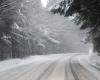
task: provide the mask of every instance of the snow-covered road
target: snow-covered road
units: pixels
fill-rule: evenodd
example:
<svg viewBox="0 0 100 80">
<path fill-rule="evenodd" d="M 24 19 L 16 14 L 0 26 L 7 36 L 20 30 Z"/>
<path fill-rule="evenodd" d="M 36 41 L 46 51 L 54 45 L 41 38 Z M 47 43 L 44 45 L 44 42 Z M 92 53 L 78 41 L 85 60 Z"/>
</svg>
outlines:
<svg viewBox="0 0 100 80">
<path fill-rule="evenodd" d="M 56 54 L 52 55 L 31 57 L 31 59 L 28 59 L 21 62 L 20 65 L 15 66 L 17 67 L 10 68 L 6 70 L 0 72 L 0 80 L 100 80 L 100 75 L 99 77 L 100 71 L 100 70 L 99 70 L 90 64 L 89 64 L 87 59 L 87 55 L 79 54 Z M 26 61 L 26 65 L 25 63 Z M 29 60 L 31 61 L 28 61 Z"/>
</svg>

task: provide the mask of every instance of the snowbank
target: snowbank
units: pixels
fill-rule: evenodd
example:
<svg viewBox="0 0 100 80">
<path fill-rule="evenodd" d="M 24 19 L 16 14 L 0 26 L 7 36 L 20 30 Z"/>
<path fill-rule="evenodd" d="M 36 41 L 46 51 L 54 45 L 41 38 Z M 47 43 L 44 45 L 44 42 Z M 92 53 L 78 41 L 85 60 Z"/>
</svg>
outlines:
<svg viewBox="0 0 100 80">
<path fill-rule="evenodd" d="M 0 72 L 4 71 L 17 67 L 29 64 L 33 63 L 31 64 L 35 64 L 34 63 L 38 64 L 42 62 L 50 60 L 51 61 L 56 59 L 64 55 L 60 54 L 57 54 L 59 55 L 55 54 L 53 55 L 40 55 L 32 56 L 22 59 L 13 59 L 5 60 L 0 62 Z"/>
<path fill-rule="evenodd" d="M 45 61 L 46 57 L 45 59 L 45 56 L 41 55 L 43 56 L 31 56 L 27 58 L 23 59 L 13 59 L 5 60 L 0 62 L 0 72 L 10 69 L 20 66 L 30 64 L 37 61 L 37 62 L 40 61 Z"/>
<path fill-rule="evenodd" d="M 41 64 L 39 63 L 47 61 L 48 63 L 48 59 L 50 61 L 56 60 L 55 59 L 61 58 L 61 56 L 64 57 L 65 56 L 66 57 L 70 57 L 79 53 L 74 54 L 76 53 L 73 54 L 71 53 L 64 54 L 66 53 L 61 53 L 63 54 L 56 54 L 42 55 L 38 55 L 32 56 L 22 59 L 11 59 L 3 61 L 0 62 L 0 72 L 4 71 L 17 67 L 29 64 Z M 80 62 L 81 63 L 83 64 L 84 62 L 87 63 L 88 63 L 100 69 L 100 57 L 94 54 L 80 54 L 80 55 L 76 57 Z"/>
<path fill-rule="evenodd" d="M 100 69 L 100 56 L 96 56 L 98 55 L 95 53 L 90 53 L 86 55 L 81 55 L 77 57 L 79 61 L 82 61 L 80 63 L 84 62 L 89 64 L 99 69 Z"/>
<path fill-rule="evenodd" d="M 100 56 L 98 56 L 95 54 L 91 56 L 89 60 L 90 64 L 94 66 L 95 67 L 100 69 Z"/>
</svg>

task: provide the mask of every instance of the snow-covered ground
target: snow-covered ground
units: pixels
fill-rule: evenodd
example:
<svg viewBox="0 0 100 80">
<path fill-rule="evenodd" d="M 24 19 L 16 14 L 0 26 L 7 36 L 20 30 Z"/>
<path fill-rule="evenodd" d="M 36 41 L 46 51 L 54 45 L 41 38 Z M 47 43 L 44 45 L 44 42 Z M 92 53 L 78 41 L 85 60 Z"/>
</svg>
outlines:
<svg viewBox="0 0 100 80">
<path fill-rule="evenodd" d="M 69 80 L 100 80 L 100 75 L 99 77 L 100 72 L 97 68 L 92 66 L 90 62 L 93 62 L 89 60 L 91 60 L 91 59 L 90 55 L 86 54 L 72 53 L 64 53 L 60 54 L 44 55 L 39 56 L 35 55 L 37 56 L 31 56 L 27 58 L 21 59 L 15 59 L 7 60 L 0 62 L 0 79 L 3 80 L 66 80 L 64 79 Z M 97 57 L 96 55 L 96 59 L 97 61 Z"/>
<path fill-rule="evenodd" d="M 49 60 L 53 60 L 65 55 L 66 56 L 67 55 L 68 56 L 72 56 L 72 53 L 68 53 L 70 54 L 66 53 L 68 54 L 61 53 L 63 54 L 58 54 L 44 55 L 43 55 L 38 56 L 40 55 L 31 56 L 23 59 L 17 59 L 19 58 L 14 59 L 10 59 L 6 60 L 0 62 L 0 72 L 11 69 L 16 67 L 25 65 L 33 63 L 41 63 L 42 61 Z M 89 54 L 83 54 L 77 57 L 79 60 L 80 61 L 86 61 L 90 64 L 97 67 L 100 67 L 100 57 L 93 54 L 87 55 Z"/>
<path fill-rule="evenodd" d="M 54 54 L 52 55 L 39 55 L 41 56 L 38 55 L 32 56 L 22 59 L 17 59 L 19 58 L 14 59 L 10 59 L 6 60 L 0 62 L 0 72 L 10 69 L 20 66 L 26 65 L 29 64 L 36 62 L 40 63 L 41 62 L 47 60 L 52 60 L 52 57 L 54 59 L 55 57 L 55 59 L 62 56 L 59 56 L 63 54 Z M 64 53 L 63 55 L 65 55 Z M 68 55 L 70 55 L 69 53 Z"/>
<path fill-rule="evenodd" d="M 77 57 L 79 60 L 79 61 L 83 61 L 79 63 L 85 62 L 86 63 L 88 63 L 93 66 L 99 69 L 100 69 L 100 56 L 97 56 L 97 54 L 92 52 L 87 55 L 81 55 Z"/>
<path fill-rule="evenodd" d="M 21 59 L 11 59 L 5 60 L 0 62 L 0 72 L 3 71 L 14 68 L 19 66 L 26 65 L 32 63 L 36 61 L 42 61 L 46 59 L 47 58 L 43 58 L 47 56 L 45 56 L 41 55 L 43 56 L 31 56 L 27 58 Z"/>
</svg>

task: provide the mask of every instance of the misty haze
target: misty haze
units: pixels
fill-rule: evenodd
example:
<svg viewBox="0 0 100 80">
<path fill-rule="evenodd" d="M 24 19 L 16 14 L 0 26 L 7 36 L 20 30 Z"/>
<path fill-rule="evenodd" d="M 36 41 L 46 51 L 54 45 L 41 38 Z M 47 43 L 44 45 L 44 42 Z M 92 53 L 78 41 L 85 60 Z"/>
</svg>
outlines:
<svg viewBox="0 0 100 80">
<path fill-rule="evenodd" d="M 99 10 L 96 10 L 96 8 L 98 8 L 93 6 L 98 6 L 100 7 L 96 1 L 100 1 L 98 0 L 94 0 L 93 4 L 96 3 L 96 5 L 88 4 L 87 4 L 86 0 L 82 0 L 83 2 L 76 0 L 78 1 L 72 0 L 1 0 L 0 3 L 0 80 L 100 80 L 99 74 L 100 74 L 100 49 L 99 43 L 100 39 L 99 38 L 100 34 L 99 27 L 99 19 L 97 18 L 97 14 L 99 15 L 99 14 Z M 91 14 L 87 14 L 90 9 L 94 7 L 93 11 L 89 11 Z M 87 7 L 88 5 L 91 6 L 92 7 Z M 95 14 L 96 11 L 98 12 Z M 94 28 L 97 27 L 96 29 Z"/>
</svg>

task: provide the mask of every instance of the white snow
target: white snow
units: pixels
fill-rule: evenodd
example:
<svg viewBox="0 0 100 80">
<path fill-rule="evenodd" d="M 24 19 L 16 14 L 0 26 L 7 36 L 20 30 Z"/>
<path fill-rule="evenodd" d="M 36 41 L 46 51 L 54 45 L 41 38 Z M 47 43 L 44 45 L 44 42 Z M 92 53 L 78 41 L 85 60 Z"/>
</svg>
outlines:
<svg viewBox="0 0 100 80">
<path fill-rule="evenodd" d="M 20 66 L 24 65 L 29 64 L 40 61 L 45 61 L 46 57 L 42 55 L 43 56 L 31 56 L 27 58 L 23 59 L 13 59 L 5 60 L 0 62 L 0 72 L 10 69 Z"/>
<path fill-rule="evenodd" d="M 97 55 L 97 53 L 93 53 L 90 48 L 90 53 L 85 55 L 81 55 L 77 57 L 79 61 L 82 61 L 79 63 L 83 63 L 82 62 L 91 64 L 91 65 L 96 67 L 100 69 L 100 56 Z"/>
<path fill-rule="evenodd" d="M 50 0 L 41 0 L 42 7 L 46 8 L 49 1 Z"/>
<path fill-rule="evenodd" d="M 74 54 L 69 53 L 65 54 L 66 53 L 62 53 L 60 54 L 55 54 L 51 55 L 53 54 L 45 55 L 40 55 L 42 56 L 38 55 L 32 56 L 22 59 L 20 59 L 16 58 L 18 59 L 13 59 L 5 60 L 0 62 L 0 72 L 4 71 L 17 67 L 29 64 L 36 64 L 50 60 L 48 61 L 50 61 L 60 58 L 62 57 L 60 56 L 64 57 L 63 56 L 69 57 L 73 55 Z M 87 62 L 92 65 L 100 68 L 100 57 L 96 55 L 92 54 L 91 56 L 87 54 L 81 54 L 77 57 L 76 57 L 78 60 L 82 62 L 83 60 L 83 62 Z"/>
<path fill-rule="evenodd" d="M 59 55 L 55 54 L 53 55 L 44 55 L 38 56 L 40 55 L 31 56 L 27 58 L 21 59 L 13 59 L 5 60 L 0 62 L 0 72 L 8 70 L 16 67 L 25 65 L 29 64 L 33 63 L 31 64 L 38 63 L 36 64 L 49 60 L 51 60 L 49 61 L 54 60 L 62 56 L 61 55 L 60 53 Z M 52 58 L 53 58 L 53 59 L 52 60 Z"/>
</svg>

